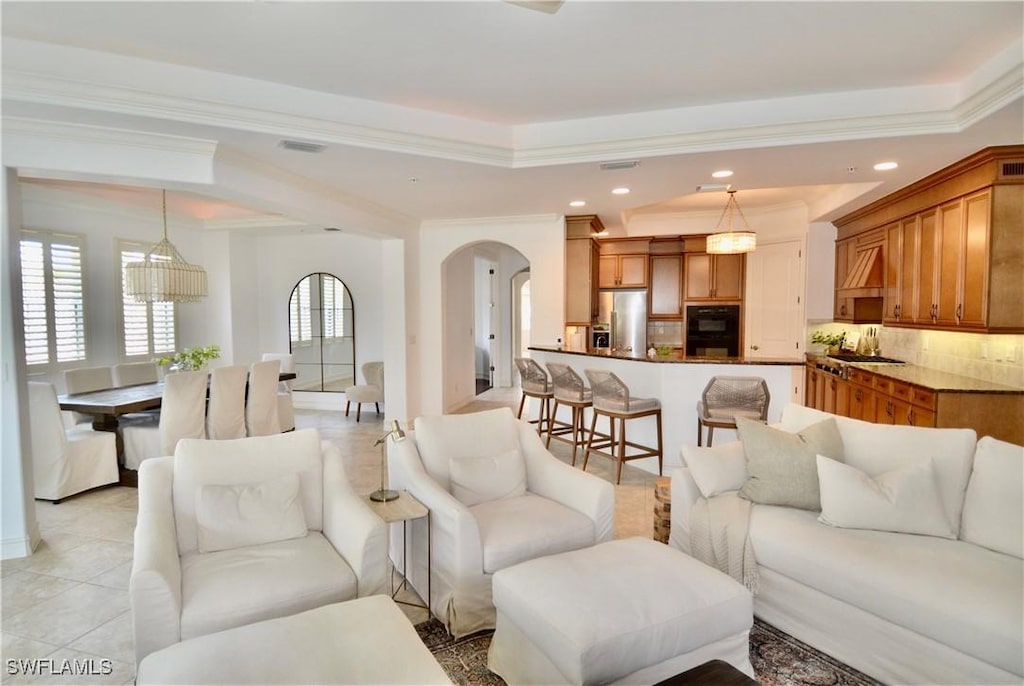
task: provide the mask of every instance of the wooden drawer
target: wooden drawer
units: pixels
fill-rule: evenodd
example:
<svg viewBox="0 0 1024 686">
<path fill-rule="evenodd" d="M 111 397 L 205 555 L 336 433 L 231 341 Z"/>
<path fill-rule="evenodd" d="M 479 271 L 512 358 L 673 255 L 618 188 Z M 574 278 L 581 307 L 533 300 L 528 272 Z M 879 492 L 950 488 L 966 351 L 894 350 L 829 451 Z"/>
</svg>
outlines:
<svg viewBox="0 0 1024 686">
<path fill-rule="evenodd" d="M 893 389 L 894 381 L 885 377 L 879 376 L 874 377 L 873 387 L 878 391 L 884 394 L 891 395 L 893 394 Z"/>
<path fill-rule="evenodd" d="M 893 381 L 891 385 L 891 392 L 894 397 L 907 402 L 911 402 L 911 385 L 897 381 Z"/>
<path fill-rule="evenodd" d="M 871 388 L 873 384 L 873 380 L 874 374 L 859 369 L 851 368 L 848 373 L 848 378 L 851 382 Z"/>
<path fill-rule="evenodd" d="M 934 391 L 914 386 L 916 387 L 911 387 L 911 402 L 915 405 L 930 410 L 935 410 L 937 395 Z"/>
</svg>

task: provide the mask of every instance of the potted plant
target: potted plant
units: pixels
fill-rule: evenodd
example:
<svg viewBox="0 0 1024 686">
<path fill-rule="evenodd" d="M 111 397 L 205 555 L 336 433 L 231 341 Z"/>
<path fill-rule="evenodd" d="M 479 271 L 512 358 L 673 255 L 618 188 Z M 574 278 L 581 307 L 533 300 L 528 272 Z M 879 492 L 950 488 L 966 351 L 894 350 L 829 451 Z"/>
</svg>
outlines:
<svg viewBox="0 0 1024 686">
<path fill-rule="evenodd" d="M 168 371 L 195 371 L 203 369 L 209 361 L 220 357 L 220 349 L 218 345 L 210 345 L 212 346 L 187 348 L 172 355 L 161 357 L 155 360 L 156 364 L 160 366 L 168 366 Z"/>
<path fill-rule="evenodd" d="M 845 331 L 838 333 L 826 333 L 820 330 L 814 332 L 811 339 L 813 343 L 823 345 L 832 353 L 837 352 L 845 339 Z"/>
</svg>

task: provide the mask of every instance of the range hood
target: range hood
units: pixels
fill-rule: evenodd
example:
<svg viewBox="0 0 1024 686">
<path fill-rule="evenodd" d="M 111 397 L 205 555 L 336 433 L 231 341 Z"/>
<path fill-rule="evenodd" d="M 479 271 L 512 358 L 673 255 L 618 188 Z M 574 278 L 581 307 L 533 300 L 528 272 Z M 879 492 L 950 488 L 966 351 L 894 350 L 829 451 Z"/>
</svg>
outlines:
<svg viewBox="0 0 1024 686">
<path fill-rule="evenodd" d="M 884 265 L 881 245 L 858 251 L 856 262 L 847 275 L 845 280 L 838 288 L 840 296 L 850 298 L 863 298 L 882 297 L 882 293 L 884 273 Z"/>
</svg>

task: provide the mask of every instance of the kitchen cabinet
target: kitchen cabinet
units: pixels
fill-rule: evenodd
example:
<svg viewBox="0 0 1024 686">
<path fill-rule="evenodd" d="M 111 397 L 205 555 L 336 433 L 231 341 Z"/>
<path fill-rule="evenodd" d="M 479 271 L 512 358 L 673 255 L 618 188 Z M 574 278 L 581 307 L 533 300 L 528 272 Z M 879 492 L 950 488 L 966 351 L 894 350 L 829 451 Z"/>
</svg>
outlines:
<svg viewBox="0 0 1024 686">
<path fill-rule="evenodd" d="M 835 267 L 835 290 L 834 317 L 835 321 L 849 322 L 853 320 L 854 299 L 843 292 L 841 286 L 846 280 L 856 260 L 855 239 L 849 239 L 836 242 Z"/>
<path fill-rule="evenodd" d="M 882 290 L 884 278 L 884 260 L 883 253 L 885 234 L 883 230 L 877 230 L 836 242 L 834 320 L 853 323 L 874 323 L 882 321 Z"/>
<path fill-rule="evenodd" d="M 645 288 L 647 284 L 647 254 L 636 254 L 634 255 L 601 255 L 599 268 L 600 276 L 599 284 L 600 288 Z"/>
<path fill-rule="evenodd" d="M 693 300 L 732 301 L 741 300 L 743 294 L 745 254 L 714 255 L 706 253 L 686 253 L 684 271 L 685 283 L 685 299 L 689 301 Z"/>
<path fill-rule="evenodd" d="M 565 304 L 565 318 L 567 326 L 590 326 L 598 318 L 598 245 L 591 235 L 604 229 L 597 215 L 578 216 L 566 217 L 565 274 L 566 279 Z"/>
<path fill-rule="evenodd" d="M 648 313 L 650 319 L 683 319 L 683 255 L 650 255 L 650 278 L 649 303 Z"/>
</svg>

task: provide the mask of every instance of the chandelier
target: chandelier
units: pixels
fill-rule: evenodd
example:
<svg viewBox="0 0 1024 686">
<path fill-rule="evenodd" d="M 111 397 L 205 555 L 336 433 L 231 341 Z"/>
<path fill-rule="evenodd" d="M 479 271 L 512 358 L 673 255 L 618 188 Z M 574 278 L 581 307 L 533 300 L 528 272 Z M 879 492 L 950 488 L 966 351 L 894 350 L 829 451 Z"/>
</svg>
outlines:
<svg viewBox="0 0 1024 686">
<path fill-rule="evenodd" d="M 736 191 L 730 190 L 727 203 L 713 233 L 707 237 L 706 246 L 706 252 L 713 254 L 734 254 L 754 251 L 756 247 L 756 233 L 751 230 L 735 198 Z M 740 231 L 734 228 L 733 220 L 735 213 L 739 213 L 744 228 Z"/>
<path fill-rule="evenodd" d="M 125 293 L 139 302 L 191 302 L 199 300 L 207 295 L 207 276 L 205 270 L 200 266 L 186 262 L 175 247 L 167 240 L 166 190 L 162 190 L 163 239 L 149 250 L 142 260 L 125 265 L 124 272 Z"/>
</svg>

